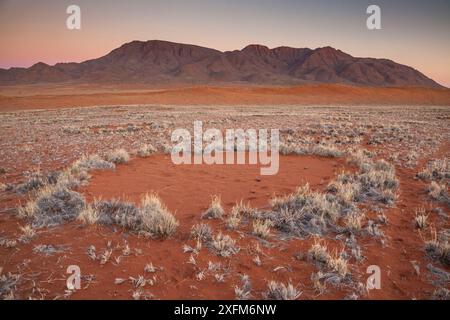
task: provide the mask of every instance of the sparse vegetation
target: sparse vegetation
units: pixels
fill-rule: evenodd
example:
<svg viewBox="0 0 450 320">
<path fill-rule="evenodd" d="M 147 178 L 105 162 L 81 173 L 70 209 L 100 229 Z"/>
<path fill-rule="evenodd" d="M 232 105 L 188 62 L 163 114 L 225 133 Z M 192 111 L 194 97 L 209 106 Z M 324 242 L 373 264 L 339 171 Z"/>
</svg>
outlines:
<svg viewBox="0 0 450 320">
<path fill-rule="evenodd" d="M 39 171 L 32 172 L 23 183 L 21 183 L 16 187 L 16 191 L 23 194 L 30 191 L 35 190 L 37 190 L 43 187 L 49 183 L 49 181 L 47 177 L 38 170 Z"/>
<path fill-rule="evenodd" d="M 449 194 L 447 190 L 447 185 L 444 183 L 438 183 L 434 181 L 431 181 L 431 182 L 427 189 L 428 193 L 429 196 L 433 199 L 437 201 L 444 202 L 450 205 L 450 198 Z"/>
<path fill-rule="evenodd" d="M 426 228 L 428 224 L 427 219 L 428 221 L 428 215 L 425 214 L 425 210 L 424 208 L 420 208 L 416 211 L 415 215 L 414 220 L 415 227 L 418 229 L 424 229 Z"/>
<path fill-rule="evenodd" d="M 191 230 L 191 237 L 195 239 L 198 239 L 203 242 L 209 242 L 212 240 L 213 234 L 211 227 L 207 224 L 206 224 L 200 223 L 202 224 L 197 224 L 192 227 Z"/>
<path fill-rule="evenodd" d="M 427 165 L 425 169 L 417 174 L 418 177 L 423 180 L 427 180 L 440 181 L 446 179 L 450 179 L 450 162 L 448 158 L 444 158 L 442 159 L 438 159 L 430 161 Z"/>
<path fill-rule="evenodd" d="M 229 235 L 225 235 L 221 233 L 220 233 L 215 236 L 214 236 L 212 241 L 211 243 L 211 247 L 213 251 L 216 254 L 223 257 L 229 257 L 239 252 L 240 248 L 236 245 L 235 239 L 234 241 Z"/>
<path fill-rule="evenodd" d="M 154 153 L 157 152 L 156 148 L 154 147 L 150 144 L 146 144 L 142 146 L 141 147 L 137 153 L 138 156 L 144 158 L 148 157 Z"/>
<path fill-rule="evenodd" d="M 140 207 L 137 207 L 133 204 L 116 200 L 104 201 L 97 201 L 93 204 L 93 208 L 98 214 L 98 223 L 107 224 L 115 223 L 134 231 L 142 235 L 154 238 L 166 238 L 171 236 L 177 230 L 178 222 L 173 215 L 163 204 L 160 199 L 156 194 L 145 194 L 141 201 Z"/>
<path fill-rule="evenodd" d="M 172 235 L 176 230 L 178 223 L 173 214 L 169 212 L 167 208 L 163 205 L 159 197 L 155 194 L 146 194 L 143 198 L 141 202 L 141 206 L 139 211 L 141 223 L 138 227 L 139 230 L 148 233 L 153 237 L 166 238 Z"/>
<path fill-rule="evenodd" d="M 202 215 L 203 220 L 204 219 L 221 219 L 224 214 L 224 210 L 221 204 L 221 200 L 219 196 L 213 196 L 212 199 L 210 206 Z"/>
<path fill-rule="evenodd" d="M 125 149 L 116 149 L 116 150 L 109 152 L 106 156 L 106 158 L 107 160 L 116 164 L 123 164 L 128 162 L 130 158 L 129 154 L 128 153 Z"/>
<path fill-rule="evenodd" d="M 24 243 L 28 243 L 36 236 L 36 232 L 34 228 L 33 230 L 33 227 L 29 225 L 25 225 L 25 226 L 20 227 L 20 229 L 22 232 L 21 236 L 19 237 L 19 241 L 23 242 Z"/>
<path fill-rule="evenodd" d="M 115 167 L 114 163 L 110 161 L 107 161 L 103 159 L 98 155 L 94 154 L 95 155 L 86 155 L 84 156 L 80 159 L 74 162 L 70 168 L 71 173 L 79 173 L 84 171 L 99 170 L 114 169 Z"/>
<path fill-rule="evenodd" d="M 19 208 L 19 216 L 25 218 L 30 219 L 33 227 L 38 228 L 51 226 L 76 219 L 79 214 L 85 207 L 85 201 L 83 196 L 76 192 L 57 185 L 53 186 L 47 185 L 47 186 L 39 190 L 35 199 L 31 200 L 23 207 Z"/>
<path fill-rule="evenodd" d="M 0 299 L 3 300 L 12 300 L 16 299 L 15 293 L 17 289 L 17 285 L 20 281 L 21 278 L 20 275 L 16 274 L 9 273 L 5 274 L 2 273 L 2 268 L 0 268 Z"/>
<path fill-rule="evenodd" d="M 319 144 L 312 147 L 310 152 L 311 154 L 326 157 L 339 157 L 343 156 L 344 153 L 341 151 L 334 145 L 323 143 Z"/>
<path fill-rule="evenodd" d="M 90 205 L 86 205 L 84 209 L 80 212 L 77 218 L 77 220 L 81 221 L 83 224 L 88 225 L 96 224 L 99 219 L 99 215 L 95 208 L 94 208 Z"/>
<path fill-rule="evenodd" d="M 272 226 L 272 222 L 269 220 L 258 220 L 258 219 L 253 222 L 253 229 L 252 234 L 258 237 L 260 237 L 264 239 L 266 239 L 270 236 L 271 232 L 270 227 Z"/>
<path fill-rule="evenodd" d="M 442 229 L 422 249 L 430 260 L 427 271 L 419 260 L 411 262 L 414 268 L 396 263 L 391 264 L 392 275 L 404 274 L 402 268 L 410 268 L 405 277 L 389 277 L 386 287 L 394 280 L 402 287 L 405 281 L 413 281 L 418 289 L 413 292 L 387 291 L 383 298 L 448 299 L 448 225 L 448 153 L 444 144 L 448 136 L 448 107 L 435 107 L 425 110 L 418 107 L 393 107 L 359 108 L 310 106 L 294 107 L 254 107 L 221 109 L 193 107 L 187 111 L 163 106 L 156 108 L 138 108 L 121 105 L 108 107 L 63 109 L 48 111 L 36 111 L 5 113 L 1 116 L 3 137 L 2 164 L 8 172 L 2 172 L 0 190 L 13 191 L 19 194 L 2 193 L 6 200 L 2 204 L 6 228 L 10 226 L 8 214 L 18 212 L 25 221 L 18 222 L 15 230 L 0 231 L 0 249 L 14 258 L 4 266 L 9 270 L 26 270 L 14 285 L 5 285 L 8 274 L 0 272 L 0 298 L 68 298 L 70 293 L 58 295 L 47 284 L 56 280 L 41 267 L 46 255 L 60 249 L 66 228 L 84 235 L 89 229 L 71 225 L 45 230 L 37 229 L 77 219 L 83 224 L 102 224 L 111 226 L 99 229 L 101 240 L 94 237 L 88 255 L 102 272 L 112 269 L 119 271 L 139 270 L 120 275 L 117 279 L 119 295 L 125 292 L 137 299 L 152 297 L 143 290 L 161 278 L 160 285 L 176 275 L 186 277 L 182 292 L 156 289 L 157 299 L 204 297 L 206 292 L 214 294 L 223 288 L 223 297 L 242 299 L 299 297 L 298 281 L 306 276 L 297 272 L 309 260 L 316 268 L 301 297 L 327 299 L 331 297 L 356 299 L 363 296 L 365 267 L 375 258 L 373 248 L 375 237 L 380 249 L 388 247 L 383 262 L 401 255 L 406 259 L 416 259 L 417 247 L 396 246 L 391 227 L 411 234 L 418 229 L 415 239 L 434 227 Z M 138 157 L 147 157 L 157 152 L 170 153 L 172 149 L 168 133 L 174 127 L 189 127 L 199 116 L 216 128 L 247 128 L 255 124 L 276 127 L 282 122 L 280 154 L 306 155 L 312 161 L 303 167 L 306 176 L 316 173 L 316 161 L 336 165 L 325 177 L 328 167 L 307 186 L 308 179 L 293 171 L 303 184 L 292 193 L 275 197 L 270 204 L 253 209 L 242 201 L 226 213 L 218 195 L 203 214 L 204 219 L 223 219 L 206 224 L 193 218 L 191 233 L 186 227 L 171 241 L 162 243 L 135 237 L 140 235 L 157 239 L 171 237 L 178 230 L 176 218 L 161 202 L 152 199 L 135 203 L 115 199 L 86 202 L 79 199 L 92 174 L 96 178 L 110 175 L 91 171 L 114 169 L 121 158 L 102 158 L 113 148 L 132 150 Z M 255 276 L 272 274 L 276 282 L 268 289 L 252 288 L 248 277 L 235 278 L 242 272 Z M 294 237 L 308 238 L 312 235 L 320 239 L 308 250 L 301 247 L 293 253 Z M 150 259 L 136 264 L 137 248 L 115 242 L 125 236 L 134 245 L 143 245 L 139 255 Z M 76 258 L 78 247 L 64 241 L 68 248 L 60 257 Z M 256 179 L 250 191 L 258 193 L 267 185 L 267 179 Z M 18 197 L 23 203 L 22 209 L 11 207 L 8 197 Z M 286 185 L 277 185 L 274 192 L 284 192 L 292 187 L 290 180 Z M 163 257 L 173 248 L 178 251 L 166 262 Z M 90 286 L 93 293 L 99 293 L 102 278 L 98 276 L 99 286 Z M 419 201 L 432 200 L 429 207 L 425 212 Z M 423 168 L 416 166 L 437 155 L 442 158 L 430 160 Z M 48 233 L 54 231 L 57 236 L 48 245 Z M 31 261 L 21 255 L 34 249 Z M 246 198 L 259 203 L 259 193 L 254 198 L 243 193 Z M 30 269 L 42 270 L 42 275 L 25 272 Z M 83 288 L 89 285 L 87 275 L 83 274 Z M 341 159 L 324 159 L 324 157 L 347 157 L 348 163 Z M 149 260 L 161 262 L 161 269 L 153 265 Z M 220 183 L 210 188 L 216 192 L 221 189 Z M 412 172 L 418 172 L 419 181 L 414 181 Z M 223 234 L 225 229 L 235 230 L 228 235 Z M 430 280 L 435 289 L 423 284 Z M 333 177 L 335 170 L 346 170 Z M 186 254 L 180 260 L 181 247 Z M 47 153 L 47 145 L 55 147 Z M 423 193 L 426 186 L 429 198 Z M 370 144 L 370 151 L 362 148 Z M 67 125 L 67 118 L 74 122 Z"/>
<path fill-rule="evenodd" d="M 438 237 L 435 231 L 432 239 L 426 242 L 425 247 L 425 251 L 428 256 L 433 259 L 439 261 L 445 265 L 450 266 L 450 244 L 446 235 L 441 236 L 441 238 Z"/>
<path fill-rule="evenodd" d="M 251 293 L 252 287 L 249 276 L 245 274 L 241 276 L 241 286 L 236 286 L 234 287 L 235 295 L 237 300 L 247 300 L 251 298 L 252 297 Z"/>
<path fill-rule="evenodd" d="M 319 269 L 328 271 L 327 277 L 334 276 L 334 281 L 339 283 L 346 278 L 349 273 L 347 260 L 343 256 L 342 252 L 338 254 L 332 255 L 329 253 L 327 247 L 323 244 L 318 241 L 316 241 L 312 246 L 308 252 L 308 260 L 314 263 Z"/>
<path fill-rule="evenodd" d="M 302 293 L 295 288 L 291 283 L 286 284 L 279 282 L 274 281 L 270 281 L 268 284 L 268 288 L 267 290 L 263 295 L 265 299 L 272 300 L 296 300 L 300 297 Z"/>
<path fill-rule="evenodd" d="M 237 228 L 241 222 L 242 219 L 240 207 L 239 205 L 235 205 L 232 209 L 230 214 L 225 218 L 225 223 L 228 229 L 233 230 Z"/>
</svg>

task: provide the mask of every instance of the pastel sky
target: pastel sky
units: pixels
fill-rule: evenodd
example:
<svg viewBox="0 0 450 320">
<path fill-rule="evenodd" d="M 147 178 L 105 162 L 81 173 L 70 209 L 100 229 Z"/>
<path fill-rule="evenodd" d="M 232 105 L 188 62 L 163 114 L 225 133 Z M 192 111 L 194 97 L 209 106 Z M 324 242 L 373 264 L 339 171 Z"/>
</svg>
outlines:
<svg viewBox="0 0 450 320">
<path fill-rule="evenodd" d="M 201 45 L 224 51 L 238 49 L 252 43 L 264 44 L 270 47 L 285 46 L 317 48 L 330 45 L 355 56 L 365 57 L 388 58 L 400 63 L 412 66 L 445 86 L 450 87 L 450 0 L 369 0 L 311 0 L 307 1 L 293 0 L 131 0 L 124 1 L 108 0 L 0 0 L 0 68 L 19 66 L 28 67 L 40 61 L 50 64 L 60 62 L 81 61 L 102 56 L 126 42 L 134 40 L 145 40 L 156 39 Z M 371 4 L 378 4 L 381 9 L 382 30 L 367 30 L 366 25 L 366 8 Z M 67 18 L 66 9 L 71 3 L 81 6 L 81 30 L 68 30 L 65 23 Z"/>
</svg>

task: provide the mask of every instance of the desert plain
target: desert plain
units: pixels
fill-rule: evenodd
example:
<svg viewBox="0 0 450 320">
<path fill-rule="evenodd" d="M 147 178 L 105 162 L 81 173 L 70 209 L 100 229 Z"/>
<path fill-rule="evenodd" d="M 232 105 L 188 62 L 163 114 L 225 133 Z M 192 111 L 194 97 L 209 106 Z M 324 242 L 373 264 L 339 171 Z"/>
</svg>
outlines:
<svg viewBox="0 0 450 320">
<path fill-rule="evenodd" d="M 449 194 L 450 164 L 450 94 L 448 89 L 416 88 L 373 88 L 338 85 L 314 85 L 287 87 L 197 86 L 170 87 L 71 85 L 25 85 L 0 87 L 0 299 L 448 299 L 450 295 L 450 198 Z M 231 128 L 263 128 L 280 130 L 280 163 L 278 175 L 260 176 L 259 165 L 175 165 L 171 160 L 171 132 L 177 128 L 192 129 L 192 122 L 201 120 L 206 127 L 224 130 Z M 69 290 L 67 267 L 77 265 L 81 272 L 81 289 Z M 379 288 L 369 287 L 367 280 L 374 265 L 381 271 Z"/>
</svg>

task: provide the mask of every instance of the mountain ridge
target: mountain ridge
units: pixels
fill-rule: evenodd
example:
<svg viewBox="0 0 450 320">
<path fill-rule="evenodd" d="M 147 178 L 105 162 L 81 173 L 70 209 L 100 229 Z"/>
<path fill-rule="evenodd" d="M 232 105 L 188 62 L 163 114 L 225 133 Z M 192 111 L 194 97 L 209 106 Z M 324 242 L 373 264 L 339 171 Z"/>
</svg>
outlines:
<svg viewBox="0 0 450 320">
<path fill-rule="evenodd" d="M 225 51 L 189 44 L 184 44 L 160 40 L 139 41 L 135 40 L 124 44 L 101 57 L 80 62 L 58 63 L 51 66 L 40 61 L 28 68 L 20 68 L 0 69 L 0 85 L 32 84 L 43 83 L 137 83 L 160 84 L 209 84 L 232 83 L 284 85 L 331 83 L 375 87 L 398 87 L 402 86 L 443 88 L 444 87 L 412 67 L 400 64 L 388 59 L 366 58 L 355 57 L 340 50 L 328 46 L 314 49 L 283 46 L 270 49 L 266 46 L 258 44 L 250 44 L 240 50 Z"/>
</svg>

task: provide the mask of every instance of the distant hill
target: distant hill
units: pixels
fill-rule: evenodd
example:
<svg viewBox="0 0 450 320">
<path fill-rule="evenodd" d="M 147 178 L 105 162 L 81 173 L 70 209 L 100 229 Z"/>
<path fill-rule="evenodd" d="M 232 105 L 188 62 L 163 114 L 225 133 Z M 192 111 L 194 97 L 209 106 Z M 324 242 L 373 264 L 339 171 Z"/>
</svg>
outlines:
<svg viewBox="0 0 450 320">
<path fill-rule="evenodd" d="M 73 82 L 82 83 L 116 83 L 187 84 L 235 83 L 280 85 L 291 84 L 333 83 L 376 87 L 399 86 L 431 87 L 440 88 L 439 84 L 413 68 L 386 59 L 358 58 L 331 47 L 326 47 L 314 49 L 302 48 L 280 47 L 272 49 L 261 45 L 250 45 L 241 50 L 223 52 L 198 46 L 157 40 L 145 41 L 135 41 L 125 44 L 102 57 L 78 63 L 59 63 L 53 66 L 40 62 L 28 68 L 20 68 L 0 69 L 0 85 Z"/>
</svg>

